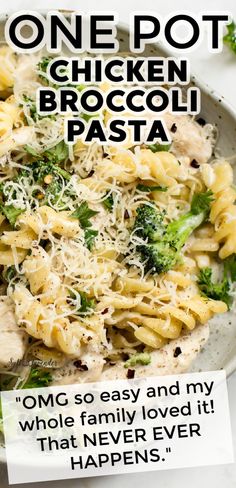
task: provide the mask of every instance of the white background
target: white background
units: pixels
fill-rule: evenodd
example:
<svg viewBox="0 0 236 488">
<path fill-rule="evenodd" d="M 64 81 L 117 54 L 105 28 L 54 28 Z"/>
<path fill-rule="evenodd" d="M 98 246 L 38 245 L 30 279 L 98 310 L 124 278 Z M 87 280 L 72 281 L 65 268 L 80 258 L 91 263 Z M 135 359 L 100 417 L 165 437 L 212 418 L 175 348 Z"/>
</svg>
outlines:
<svg viewBox="0 0 236 488">
<path fill-rule="evenodd" d="M 143 474 L 111 477 L 105 479 L 99 478 L 91 483 L 88 478 L 84 481 L 78 480 L 58 481 L 50 483 L 26 485 L 26 488 L 66 488 L 105 488 L 121 488 L 126 488 L 134 486 L 138 488 L 150 487 L 167 488 L 216 488 L 236 488 L 236 464 L 209 467 L 191 468 Z M 197 13 L 208 10 L 213 11 L 229 11 L 236 21 L 236 0 L 230 0 L 112 0 L 36 0 L 1 0 L 0 13 L 25 9 L 51 9 L 55 8 L 68 9 L 75 9 L 83 12 L 95 10 L 113 10 L 118 11 L 121 22 L 128 22 L 129 13 L 133 11 L 152 11 L 163 15 L 172 13 L 177 10 L 184 10 Z M 229 101 L 236 108 L 236 54 L 231 53 L 225 48 L 222 54 L 209 54 L 206 49 L 206 44 L 202 45 L 189 56 L 192 66 L 192 71 L 215 89 Z M 236 373 L 228 380 L 229 398 L 234 443 L 236 452 Z M 4 488 L 8 486 L 7 482 L 6 469 L 1 465 L 0 470 L 0 487 Z M 24 488 L 24 485 L 19 485 Z"/>
</svg>

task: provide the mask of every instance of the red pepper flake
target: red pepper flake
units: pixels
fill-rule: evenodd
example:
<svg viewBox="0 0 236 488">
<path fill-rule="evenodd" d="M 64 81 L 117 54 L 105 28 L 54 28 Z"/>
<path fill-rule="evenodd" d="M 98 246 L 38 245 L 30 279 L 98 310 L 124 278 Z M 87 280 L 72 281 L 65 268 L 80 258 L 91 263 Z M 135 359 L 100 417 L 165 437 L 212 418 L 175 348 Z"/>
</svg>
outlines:
<svg viewBox="0 0 236 488">
<path fill-rule="evenodd" d="M 176 133 L 177 129 L 177 126 L 174 122 L 173 125 L 172 125 L 170 130 L 172 133 Z"/>
<path fill-rule="evenodd" d="M 180 347 L 176 347 L 174 351 L 173 357 L 174 356 L 175 357 L 178 357 L 182 352 L 182 351 Z"/>
<path fill-rule="evenodd" d="M 195 159 L 193 159 L 190 164 L 191 167 L 196 168 L 196 169 L 200 167 L 200 166 L 199 162 Z"/>
<path fill-rule="evenodd" d="M 130 217 L 128 210 L 126 209 L 124 213 L 124 219 L 129 219 Z"/>
<path fill-rule="evenodd" d="M 129 379 L 133 379 L 135 375 L 135 370 L 131 369 L 128 369 L 127 374 L 127 378 Z"/>
</svg>

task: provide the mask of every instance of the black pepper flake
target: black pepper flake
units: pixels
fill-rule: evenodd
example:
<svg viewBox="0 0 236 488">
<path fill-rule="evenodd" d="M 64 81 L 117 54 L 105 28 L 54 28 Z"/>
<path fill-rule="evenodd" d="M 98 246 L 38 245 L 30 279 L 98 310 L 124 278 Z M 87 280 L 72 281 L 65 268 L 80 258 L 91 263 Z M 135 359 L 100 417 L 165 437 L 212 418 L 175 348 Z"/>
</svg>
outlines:
<svg viewBox="0 0 236 488">
<path fill-rule="evenodd" d="M 178 357 L 182 352 L 181 348 L 180 347 L 176 347 L 173 354 L 174 357 Z"/>
<path fill-rule="evenodd" d="M 128 210 L 126 209 L 124 213 L 124 219 L 129 219 L 130 217 Z"/>
<path fill-rule="evenodd" d="M 100 313 L 103 315 L 108 313 L 109 309 L 107 308 L 103 309 L 104 310 Z"/>
<path fill-rule="evenodd" d="M 199 162 L 195 159 L 193 159 L 190 164 L 191 167 L 195 168 L 199 168 L 200 166 Z"/>
<path fill-rule="evenodd" d="M 177 126 L 174 122 L 173 125 L 172 125 L 170 130 L 172 133 L 176 133 L 177 129 Z"/>
<path fill-rule="evenodd" d="M 77 361 L 73 361 L 75 362 L 73 363 L 75 367 L 81 371 L 88 371 L 88 366 L 84 364 L 83 365 L 81 360 L 75 360 Z"/>
<path fill-rule="evenodd" d="M 205 119 L 204 119 L 200 117 L 200 118 L 197 119 L 197 123 L 201 126 L 202 126 L 202 127 L 206 125 L 206 123 Z"/>
<path fill-rule="evenodd" d="M 129 379 L 133 379 L 135 375 L 135 370 L 131 369 L 128 369 L 127 374 L 127 378 Z"/>
<path fill-rule="evenodd" d="M 130 357 L 131 356 L 127 353 L 122 353 L 122 359 L 123 361 L 127 361 Z"/>
</svg>

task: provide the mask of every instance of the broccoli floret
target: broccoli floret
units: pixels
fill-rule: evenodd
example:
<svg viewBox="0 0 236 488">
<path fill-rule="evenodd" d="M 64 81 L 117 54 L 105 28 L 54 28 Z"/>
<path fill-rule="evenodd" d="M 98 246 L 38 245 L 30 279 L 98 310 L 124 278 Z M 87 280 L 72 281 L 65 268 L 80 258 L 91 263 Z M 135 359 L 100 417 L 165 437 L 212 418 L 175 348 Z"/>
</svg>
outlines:
<svg viewBox="0 0 236 488">
<path fill-rule="evenodd" d="M 137 250 L 140 254 L 142 259 L 145 263 L 146 271 L 150 271 L 153 273 L 160 273 L 165 272 L 173 268 L 180 259 L 180 251 L 193 231 L 205 221 L 208 215 L 212 198 L 212 192 L 208 192 L 195 195 L 192 201 L 191 210 L 186 214 L 182 216 L 177 220 L 172 222 L 167 225 L 163 224 L 164 214 L 159 212 L 154 206 L 142 205 L 137 209 L 137 215 L 134 228 L 136 235 L 142 238 L 147 239 L 147 243 L 137 246 Z"/>
<path fill-rule="evenodd" d="M 48 175 L 53 174 L 55 170 L 54 164 L 52 162 L 40 160 L 33 163 L 32 163 L 31 167 L 33 175 L 34 181 L 40 184 L 44 182 L 44 178 Z"/>
<path fill-rule="evenodd" d="M 213 282 L 212 277 L 212 269 L 208 267 L 201 269 L 198 280 L 198 285 L 203 295 L 215 300 L 220 300 L 226 303 L 229 308 L 231 300 L 229 293 L 230 288 L 230 284 L 225 272 L 222 280 L 218 282 Z"/>
<path fill-rule="evenodd" d="M 51 204 L 54 205 L 57 203 L 61 195 L 62 189 L 62 181 L 57 177 L 53 177 L 52 181 L 51 183 L 47 185 L 45 192 L 45 198 L 43 203 L 49 205 Z"/>
<path fill-rule="evenodd" d="M 223 265 L 223 275 L 221 280 L 216 282 L 212 278 L 212 269 L 208 267 L 202 268 L 200 271 L 198 279 L 198 285 L 203 295 L 215 300 L 220 300 L 226 303 L 229 309 L 232 303 L 232 297 L 230 293 L 231 284 L 236 281 L 236 256 L 235 254 L 224 260 Z"/>
<path fill-rule="evenodd" d="M 44 189 L 44 196 L 43 203 L 56 204 L 63 188 L 63 180 L 70 180 L 71 176 L 68 172 L 56 165 L 51 161 L 45 161 L 43 160 L 32 163 L 31 167 L 34 181 L 41 185 Z M 64 193 L 67 194 L 67 192 Z"/>
<path fill-rule="evenodd" d="M 140 237 L 144 239 L 148 238 L 149 241 L 156 241 L 162 238 L 165 232 L 165 226 L 163 222 L 164 213 L 158 213 L 155 207 L 144 204 L 137 208 L 137 213 L 135 221 L 134 229 L 136 234 Z"/>
<path fill-rule="evenodd" d="M 151 243 L 144 245 L 139 246 L 138 251 L 140 252 L 142 259 L 145 263 L 145 268 L 146 272 L 151 271 L 151 273 L 155 273 L 159 274 L 163 272 L 166 272 L 174 267 L 178 260 L 179 256 L 177 252 L 170 246 L 168 242 L 164 242 L 158 241 L 160 242 Z"/>
<path fill-rule="evenodd" d="M 151 355 L 148 353 L 144 352 L 142 353 L 138 353 L 133 355 L 124 363 L 124 367 L 127 368 L 133 367 L 137 365 L 137 364 L 146 365 L 150 364 L 151 362 Z"/>
</svg>

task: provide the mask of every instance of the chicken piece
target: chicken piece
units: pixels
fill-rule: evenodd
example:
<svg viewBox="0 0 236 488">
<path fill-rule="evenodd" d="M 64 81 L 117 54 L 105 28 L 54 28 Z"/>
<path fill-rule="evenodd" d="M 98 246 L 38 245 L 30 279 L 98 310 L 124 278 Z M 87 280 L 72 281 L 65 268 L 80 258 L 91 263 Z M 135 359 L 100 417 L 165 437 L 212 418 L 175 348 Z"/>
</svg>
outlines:
<svg viewBox="0 0 236 488">
<path fill-rule="evenodd" d="M 163 117 L 171 136 L 172 140 L 171 152 L 180 160 L 189 165 L 192 160 L 196 160 L 200 164 L 206 163 L 210 159 L 215 141 L 215 134 L 214 127 L 208 124 L 203 127 L 192 118 L 186 115 L 174 115 L 166 112 Z"/>
<path fill-rule="evenodd" d="M 17 325 L 16 320 L 14 313 L 14 309 L 11 302 L 8 297 L 2 296 L 0 299 L 0 367 L 10 367 L 12 363 L 17 361 L 23 358 L 26 348 L 27 336 L 24 331 L 20 329 Z"/>
<path fill-rule="evenodd" d="M 191 371 L 191 365 L 198 355 L 209 337 L 209 327 L 206 323 L 205 325 L 199 325 L 189 333 L 171 341 L 159 350 L 155 350 L 150 353 L 151 357 L 151 363 L 148 365 L 137 365 L 135 368 L 135 377 L 145 377 L 162 375 L 181 374 Z M 116 365 L 111 367 L 107 366 L 103 371 L 99 379 L 102 381 L 121 379 L 127 378 L 127 370 L 124 366 L 124 362 L 117 362 Z"/>
<path fill-rule="evenodd" d="M 135 377 L 145 377 L 161 375 L 181 374 L 189 371 L 193 362 L 197 357 L 209 337 L 209 326 L 207 324 L 198 326 L 189 333 L 171 341 L 159 350 L 154 350 L 150 353 L 152 362 L 148 365 L 137 365 L 135 368 Z M 127 379 L 127 370 L 124 366 L 124 361 L 119 361 L 112 365 L 106 364 L 103 354 L 90 354 L 83 355 L 77 360 L 70 360 L 66 365 L 61 368 L 57 369 L 53 372 L 53 385 L 60 385 L 91 382 L 123 379 Z"/>
<path fill-rule="evenodd" d="M 4 140 L 0 141 L 0 158 L 4 157 L 8 152 L 16 150 L 16 149 L 28 144 L 32 141 L 34 129 L 33 127 L 21 127 L 13 130 L 11 135 Z"/>
<path fill-rule="evenodd" d="M 52 385 L 63 385 L 72 384 L 101 381 L 102 372 L 105 362 L 105 360 L 101 353 L 93 353 L 82 354 L 80 358 L 76 359 L 70 360 L 62 367 L 57 369 L 52 373 L 53 379 Z"/>
</svg>

